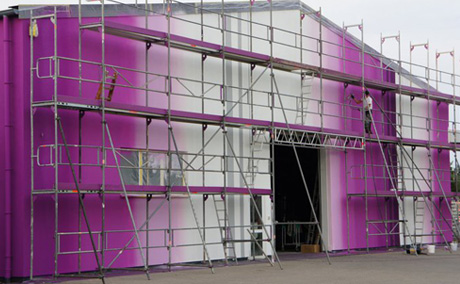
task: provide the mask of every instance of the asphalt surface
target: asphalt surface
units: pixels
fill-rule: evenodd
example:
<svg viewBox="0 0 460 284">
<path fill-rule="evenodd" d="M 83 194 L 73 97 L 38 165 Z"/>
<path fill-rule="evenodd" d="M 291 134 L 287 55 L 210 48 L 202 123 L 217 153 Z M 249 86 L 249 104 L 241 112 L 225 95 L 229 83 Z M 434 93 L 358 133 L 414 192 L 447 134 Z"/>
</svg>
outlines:
<svg viewBox="0 0 460 284">
<path fill-rule="evenodd" d="M 415 283 L 460 283 L 460 252 L 455 252 L 451 254 L 443 249 L 438 247 L 435 255 L 407 255 L 400 251 L 392 252 L 336 256 L 331 257 L 332 265 L 328 264 L 325 258 L 298 254 L 281 254 L 283 271 L 276 264 L 273 268 L 268 262 L 240 262 L 239 266 L 216 267 L 214 275 L 208 268 L 190 269 L 180 269 L 170 272 L 154 272 L 150 274 L 152 280 L 148 281 L 145 274 L 135 273 L 128 275 L 109 275 L 106 279 L 106 283 L 112 284 L 125 283 L 176 284 L 181 283 L 205 283 L 232 284 L 249 283 L 253 284 L 290 283 Z M 79 280 L 65 281 L 65 283 L 102 283 L 97 278 L 87 280 Z"/>
</svg>

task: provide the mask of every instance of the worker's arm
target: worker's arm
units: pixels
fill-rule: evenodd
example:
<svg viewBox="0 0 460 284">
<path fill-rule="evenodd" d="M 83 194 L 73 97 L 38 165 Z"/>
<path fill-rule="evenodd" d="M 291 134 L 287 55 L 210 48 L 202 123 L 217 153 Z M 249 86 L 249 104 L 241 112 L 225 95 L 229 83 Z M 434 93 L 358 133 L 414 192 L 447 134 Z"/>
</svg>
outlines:
<svg viewBox="0 0 460 284">
<path fill-rule="evenodd" d="M 362 102 L 362 99 L 359 100 L 355 98 L 353 94 L 351 94 L 350 97 L 354 100 L 356 104 L 362 104 L 363 100 Z"/>
</svg>

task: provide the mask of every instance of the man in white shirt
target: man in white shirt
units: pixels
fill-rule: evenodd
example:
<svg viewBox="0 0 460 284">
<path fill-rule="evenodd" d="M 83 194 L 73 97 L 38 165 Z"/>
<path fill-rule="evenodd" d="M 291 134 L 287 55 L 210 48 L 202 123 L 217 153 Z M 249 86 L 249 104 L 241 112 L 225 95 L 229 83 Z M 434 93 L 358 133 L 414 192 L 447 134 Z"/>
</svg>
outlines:
<svg viewBox="0 0 460 284">
<path fill-rule="evenodd" d="M 368 134 L 372 134 L 371 126 L 372 120 L 371 114 L 373 103 L 372 99 L 368 90 L 366 90 L 365 93 L 365 97 L 359 100 L 355 98 L 353 94 L 351 94 L 351 98 L 358 104 L 363 104 L 363 105 L 365 112 L 365 132 Z"/>
</svg>

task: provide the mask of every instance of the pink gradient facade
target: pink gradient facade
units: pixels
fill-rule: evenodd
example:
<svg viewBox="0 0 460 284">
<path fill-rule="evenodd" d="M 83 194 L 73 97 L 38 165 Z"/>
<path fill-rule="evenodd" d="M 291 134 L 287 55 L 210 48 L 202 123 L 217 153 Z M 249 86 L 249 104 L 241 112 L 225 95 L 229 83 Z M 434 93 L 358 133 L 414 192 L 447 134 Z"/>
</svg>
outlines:
<svg viewBox="0 0 460 284">
<path fill-rule="evenodd" d="M 29 273 L 30 241 L 30 118 L 29 39 L 28 35 L 29 21 L 25 19 L 11 18 L 11 25 L 13 48 L 11 56 L 14 60 L 10 70 L 13 80 L 11 93 L 0 97 L 0 105 L 15 110 L 10 112 L 13 131 L 10 137 L 4 133 L 6 118 L 0 115 L 1 137 L 0 148 L 5 149 L 5 141 L 9 142 L 13 148 L 11 189 L 2 187 L 1 197 L 9 191 L 12 197 L 12 231 L 0 234 L 0 278 L 9 273 L 4 271 L 6 234 L 12 234 L 12 277 L 27 277 Z M 348 151 L 346 163 L 344 151 L 326 150 L 327 167 L 328 211 L 329 217 L 327 230 L 330 250 L 345 250 L 349 241 L 350 248 L 366 248 L 365 221 L 365 205 L 362 198 L 350 198 L 350 223 L 347 225 L 346 193 L 364 193 L 365 184 L 359 173 L 364 161 L 363 151 Z M 116 148 L 145 148 L 166 150 L 168 129 L 164 121 L 154 120 L 150 129 L 152 138 L 146 146 L 145 137 L 145 119 L 123 116 L 107 115 L 107 120 Z M 347 103 L 349 93 L 353 93 L 360 97 L 361 87 L 344 87 L 343 83 L 325 81 L 323 87 L 323 99 L 331 103 L 325 104 L 323 128 L 355 135 L 361 135 L 363 127 L 359 111 L 350 107 L 345 109 L 344 116 L 341 104 Z M 54 236 L 54 195 L 34 196 L 35 225 L 34 242 L 34 275 L 44 275 L 53 273 L 54 242 L 50 242 Z M 145 44 L 108 35 L 105 44 L 105 63 L 140 70 L 145 70 Z M 58 56 L 78 59 L 78 19 L 74 17 L 58 19 Z M 54 144 L 54 115 L 52 109 L 36 108 L 34 115 L 34 132 L 35 150 L 41 145 Z M 105 218 L 106 229 L 113 230 L 130 228 L 130 222 L 124 199 L 117 195 L 107 195 Z M 59 195 L 59 231 L 78 231 L 78 198 L 74 195 Z M 87 145 L 102 145 L 100 114 L 87 111 L 82 120 L 82 144 Z M 34 40 L 35 59 L 53 55 L 53 27 L 50 21 L 40 20 L 40 36 Z M 101 42 L 99 33 L 83 31 L 82 59 L 97 62 L 101 62 Z M 59 110 L 68 144 L 78 144 L 78 111 Z M 96 195 L 87 195 L 84 200 L 93 231 L 99 231 L 102 223 L 101 198 Z M 114 102 L 135 105 L 145 105 L 146 100 L 145 91 L 123 88 L 115 91 Z M 54 185 L 54 169 L 50 167 L 40 167 L 34 164 L 34 186 L 38 189 L 51 189 Z M 163 46 L 153 46 L 149 62 L 150 71 L 165 74 L 167 70 L 167 49 Z M 186 53 L 182 51 L 172 51 L 172 71 L 187 77 L 185 63 L 196 62 L 200 55 Z M 396 95 L 392 93 L 383 94 L 376 90 L 370 90 L 376 102 L 389 112 L 391 121 L 396 121 Z M 51 79 L 39 80 L 35 75 L 34 86 L 34 101 L 51 100 L 53 93 L 53 83 Z M 185 220 L 189 213 L 186 201 L 180 199 L 172 201 L 173 215 L 173 227 L 191 226 Z M 115 262 L 114 267 L 140 266 L 142 262 L 138 250 L 128 250 Z M 63 79 L 58 81 L 57 94 L 67 96 L 79 96 L 79 85 L 77 81 Z M 77 255 L 59 256 L 58 273 L 76 272 L 78 260 Z M 101 183 L 101 167 L 84 167 L 81 173 L 82 183 Z M 369 200 L 368 207 L 369 219 L 380 219 L 385 201 L 382 197 Z M 138 227 L 145 219 L 145 199 L 132 197 L 131 202 Z M 366 159 L 374 164 L 384 164 L 378 143 L 367 143 Z M 437 167 L 443 170 L 449 170 L 449 151 L 430 150 Z M 151 228 L 168 228 L 167 207 L 163 206 L 150 224 Z M 121 247 L 131 238 L 131 234 L 119 233 L 108 236 L 107 243 L 110 247 Z M 78 62 L 63 61 L 59 71 L 62 76 L 78 76 Z M 191 255 L 192 251 L 173 249 L 174 261 L 201 260 L 202 254 Z M 85 78 L 96 81 L 101 79 L 99 66 L 83 64 L 82 73 Z M 167 249 L 150 249 L 150 264 L 159 264 L 167 262 Z M 145 23 L 143 17 L 118 17 L 109 20 L 119 23 L 143 27 Z M 366 189 L 371 193 L 375 190 L 390 191 L 391 184 L 369 178 Z M 435 123 L 439 133 L 432 132 L 432 140 L 447 143 L 447 123 Z M 87 82 L 81 85 L 83 98 L 94 99 L 99 83 Z M 148 105 L 159 108 L 167 108 L 167 96 L 159 93 L 148 98 Z M 76 250 L 77 237 L 73 235 L 61 239 L 60 250 Z M 89 253 L 81 257 L 82 270 L 96 270 L 96 265 L 93 254 Z M 326 57 L 323 67 L 338 71 L 344 71 L 343 61 Z M 448 119 L 448 105 L 442 102 L 438 113 L 435 101 L 429 103 L 433 113 L 437 113 L 439 119 Z M 176 138 L 180 146 L 186 148 L 188 140 L 186 127 L 178 125 Z M 142 73 L 127 72 L 124 79 L 135 85 L 146 81 Z M 189 111 L 193 107 L 179 97 L 173 97 L 172 109 Z M 376 124 L 380 137 L 396 137 L 394 129 L 388 125 Z M 333 31 L 325 30 L 323 39 L 338 44 L 342 44 L 342 36 Z M 106 170 L 106 184 L 116 184 L 121 182 L 115 168 Z M 150 18 L 149 26 L 157 30 L 166 30 L 164 18 Z M 361 64 L 347 63 L 345 69 L 346 74 L 361 75 Z M 369 247 L 381 247 L 387 244 L 385 236 L 369 238 Z M 376 68 L 366 67 L 365 76 L 369 79 L 381 79 L 381 72 Z M 73 182 L 69 168 L 58 171 L 60 182 Z M 7 172 L 5 159 L 0 159 L 0 183 L 4 185 Z M 397 200 L 390 200 L 388 215 L 398 219 Z M 165 241 L 162 236 L 152 234 L 149 245 L 162 245 Z M 0 201 L 0 229 L 5 225 L 5 204 Z M 95 152 L 83 153 L 83 162 L 95 162 Z M 356 50 L 349 50 L 346 58 L 357 60 L 360 52 Z M 151 88 L 161 89 L 165 84 L 161 79 L 150 84 Z M 384 81 L 395 82 L 394 73 L 385 72 Z M 371 64 L 379 64 L 376 58 L 365 56 L 365 62 Z M 89 239 L 82 237 L 83 249 L 90 250 Z M 368 171 L 382 174 L 382 167 L 368 167 Z M 162 199 L 152 199 L 150 211 L 160 203 Z M 378 122 L 386 120 L 376 111 L 373 119 Z M 400 240 L 395 237 L 389 240 L 389 245 L 398 245 Z M 106 262 L 115 256 L 115 251 L 106 253 Z M 331 53 L 340 53 L 340 48 L 327 47 Z M 84 23 L 98 22 L 96 18 L 84 18 Z M 48 63 L 43 61 L 40 70 L 46 73 Z M 72 159 L 78 159 L 78 150 L 71 150 Z M 450 185 L 447 180 L 441 185 L 450 192 Z M 110 153 L 107 158 L 107 164 L 113 164 L 113 157 Z M 437 183 L 433 183 L 434 192 L 441 190 Z M 187 235 L 178 235 L 178 241 L 187 239 Z M 184 30 L 176 23 L 172 30 Z M 0 71 L 0 78 L 5 78 L 3 67 Z M 41 155 L 41 162 L 47 163 L 46 156 Z M 352 42 L 346 41 L 347 47 L 353 47 Z M 278 122 L 283 122 L 281 116 L 277 116 Z M 347 238 L 347 226 L 351 227 Z M 173 87 L 180 87 L 176 81 Z M 5 19 L 0 24 L 2 30 Z M 8 96 L 9 106 L 5 103 Z"/>
</svg>

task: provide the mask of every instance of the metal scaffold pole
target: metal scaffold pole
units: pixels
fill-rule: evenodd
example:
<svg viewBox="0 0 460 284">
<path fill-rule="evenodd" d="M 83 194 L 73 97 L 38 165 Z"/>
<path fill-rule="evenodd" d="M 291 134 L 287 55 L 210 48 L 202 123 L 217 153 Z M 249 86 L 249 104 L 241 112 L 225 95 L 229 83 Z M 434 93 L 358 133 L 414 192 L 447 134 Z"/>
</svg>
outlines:
<svg viewBox="0 0 460 284">
<path fill-rule="evenodd" d="M 30 148 L 30 160 L 31 172 L 30 181 L 31 185 L 30 190 L 30 264 L 29 279 L 33 281 L 34 273 L 34 212 L 34 184 L 35 177 L 34 173 L 35 169 L 35 159 L 34 154 L 35 150 L 34 143 L 35 143 L 34 136 L 34 108 L 33 106 L 34 98 L 34 44 L 33 35 L 29 35 L 30 55 L 29 53 L 30 61 L 30 72 L 29 76 L 30 88 L 30 113 L 29 111 L 30 119 L 30 139 L 31 143 Z M 29 27 L 33 27 L 34 23 L 33 16 L 33 10 L 30 10 L 30 14 Z"/>
<path fill-rule="evenodd" d="M 75 171 L 68 145 L 66 140 L 65 135 L 60 117 L 58 115 L 57 119 L 58 121 L 58 125 L 61 136 L 71 171 L 73 180 L 77 191 L 79 203 L 79 207 L 81 208 L 87 229 L 88 234 L 90 239 L 92 249 L 95 257 L 100 279 L 101 279 L 102 283 L 105 283 L 104 273 L 103 268 L 99 259 L 98 252 L 96 245 L 90 225 L 86 210 L 83 201 L 83 194 L 81 193 L 79 183 Z M 58 160 L 56 160 L 56 164 L 58 164 Z M 102 247 L 101 250 L 102 252 Z"/>
<path fill-rule="evenodd" d="M 79 76 L 78 85 L 78 94 L 81 99 L 82 95 L 82 33 L 81 29 L 78 29 L 78 78 Z M 82 181 L 82 147 L 81 149 L 82 143 L 82 122 L 85 112 L 80 110 L 79 113 L 79 141 L 78 143 L 79 147 L 78 152 L 79 150 L 78 169 L 78 182 L 81 183 Z M 79 28 L 82 24 L 81 0 L 79 0 L 78 11 L 78 24 Z M 78 210 L 78 232 L 81 233 L 81 226 L 82 228 L 81 221 L 81 209 L 79 205 Z M 82 237 L 79 233 L 78 238 L 78 250 L 81 251 L 82 249 Z M 81 274 L 81 254 L 78 254 L 78 273 Z M 102 249 L 104 248 L 102 245 Z"/>
<path fill-rule="evenodd" d="M 253 50 L 253 6 L 254 0 L 249 0 L 249 51 L 252 52 Z M 255 141 L 254 130 L 252 130 L 250 136 L 250 146 L 251 158 L 249 164 L 250 168 L 247 170 L 251 171 L 251 177 L 255 178 L 255 174 L 254 149 L 254 145 Z M 249 92 L 248 98 L 247 100 L 250 105 L 250 115 L 251 119 L 254 119 L 254 93 L 252 90 L 252 86 L 251 89 Z M 270 176 L 272 183 L 272 195 L 275 199 L 274 191 L 275 193 L 274 174 L 274 164 L 273 166 L 274 157 L 272 157 L 272 163 L 270 164 L 271 170 L 271 176 Z M 249 84 L 251 87 L 253 83 L 254 77 L 254 70 L 253 65 L 248 65 L 249 75 Z M 253 208 L 251 208 L 250 216 L 251 232 L 254 236 L 255 232 L 255 228 L 252 226 L 252 222 L 255 222 L 255 213 Z M 256 247 L 251 245 L 251 251 L 252 259 L 255 260 L 256 258 Z M 272 142 L 270 146 L 271 148 L 273 154 L 274 152 L 274 146 Z M 274 212 L 275 208 L 273 207 L 272 213 L 275 217 Z M 255 187 L 255 183 L 253 180 L 252 182 Z M 276 233 L 276 226 L 275 228 L 275 235 Z"/>
<path fill-rule="evenodd" d="M 227 186 L 228 182 L 228 170 L 229 164 L 227 158 L 226 144 L 226 140 L 222 138 L 222 148 L 223 170 L 222 174 L 223 182 L 223 191 L 221 196 L 223 203 L 223 212 L 224 216 L 223 220 L 218 220 L 219 226 L 221 226 L 222 241 L 224 253 L 225 262 L 228 266 L 228 253 L 227 249 L 229 244 L 228 242 L 229 230 L 230 230 L 228 222 L 229 222 Z M 224 0 L 221 0 L 220 23 L 222 54 L 221 67 L 222 65 L 222 78 L 221 93 L 222 113 L 223 113 L 221 126 L 223 135 L 225 135 L 226 127 L 226 110 L 227 104 L 226 104 L 228 92 L 228 89 L 226 85 L 226 70 L 227 64 L 232 64 L 226 62 L 225 54 L 226 42 L 226 30 L 227 20 L 225 16 L 225 5 Z M 231 115 L 230 110 L 227 115 Z M 217 215 L 218 219 L 220 218 L 218 214 Z M 216 207 L 216 214 L 218 209 Z M 220 222 L 223 221 L 223 224 Z"/>
<path fill-rule="evenodd" d="M 273 72 L 273 47 L 274 36 L 273 19 L 273 0 L 268 0 L 270 4 L 270 11 L 269 18 L 270 16 L 269 29 L 269 35 L 270 57 L 270 92 L 272 101 L 271 102 L 271 133 L 274 133 L 275 113 L 274 85 Z M 270 240 L 269 242 L 271 246 L 272 250 L 272 260 L 268 259 L 262 247 L 261 249 L 263 253 L 273 267 L 273 262 L 278 261 L 280 269 L 283 269 L 276 250 L 276 243 L 274 240 L 274 236 L 276 236 L 276 228 L 273 221 L 277 218 L 271 218 L 272 230 L 269 236 L 265 225 L 264 227 L 265 221 L 262 220 L 263 216 L 260 211 L 258 214 L 264 228 L 265 233 Z M 273 163 L 273 186 L 272 190 L 273 198 L 273 206 L 274 208 L 275 194 L 274 188 L 275 186 L 275 179 L 276 179 L 274 171 L 275 167 Z M 271 138 L 272 152 L 273 159 L 274 159 L 275 153 L 274 142 Z M 257 206 L 255 201 L 253 197 L 254 206 Z M 256 241 L 255 243 L 260 246 Z"/>
<path fill-rule="evenodd" d="M 201 53 L 200 69 L 201 73 L 201 113 L 204 114 L 205 112 L 205 83 L 204 85 L 205 77 L 205 65 L 206 55 Z M 202 187 L 206 186 L 206 160 L 204 151 L 205 139 L 205 133 L 207 126 L 206 124 L 202 124 L 201 131 L 201 147 L 203 150 L 203 154 L 201 158 L 202 177 Z M 200 0 L 200 37 L 201 41 L 204 41 L 204 25 L 203 4 L 203 0 Z M 206 241 L 206 202 L 209 196 L 204 194 L 203 199 L 203 236 L 205 243 Z M 203 245 L 203 263 L 206 262 L 206 251 Z"/>
<path fill-rule="evenodd" d="M 361 36 L 361 45 L 359 50 L 360 56 L 360 69 L 361 78 L 360 83 L 362 91 L 361 93 L 364 94 L 365 88 L 365 53 L 364 34 L 364 30 L 363 21 L 362 19 L 360 24 L 345 25 L 343 22 L 342 37 L 342 56 L 343 72 L 346 72 L 346 63 L 348 60 L 346 57 L 346 50 L 348 47 L 346 46 L 347 40 L 347 32 L 349 28 L 358 28 L 360 32 Z M 362 108 L 361 112 L 363 131 L 363 137 L 364 141 L 363 152 L 364 178 L 364 191 L 365 213 L 366 249 L 369 254 L 369 217 L 368 194 L 368 179 L 367 181 L 368 173 L 367 150 L 369 145 L 366 140 L 365 134 L 367 130 L 365 123 L 366 118 L 364 117 L 366 116 L 364 108 Z"/>
<path fill-rule="evenodd" d="M 149 51 L 151 47 L 151 43 L 146 43 L 145 46 L 145 89 L 145 106 L 149 108 L 149 88 L 150 90 L 149 81 L 149 63 L 150 59 L 149 55 Z M 146 250 L 145 248 L 146 263 L 148 267 L 150 264 L 150 248 L 149 250 L 150 242 L 150 222 L 146 221 L 145 239 L 146 245 L 145 243 Z M 151 118 L 146 118 L 145 125 L 145 158 L 148 162 L 148 154 L 150 147 L 149 127 L 152 121 Z M 146 212 L 145 215 L 146 220 L 150 220 L 149 219 L 150 202 L 152 198 L 152 194 L 146 194 L 145 199 Z M 145 6 L 145 28 L 148 29 L 149 27 L 149 21 L 148 0 L 145 0 L 144 4 Z M 149 184 L 150 176 L 150 171 L 147 170 L 147 184 Z M 143 186 L 143 177 L 140 177 L 140 182 Z"/>
<path fill-rule="evenodd" d="M 296 159 L 296 160 L 302 180 L 305 189 L 312 214 L 314 218 L 314 222 L 316 223 L 323 247 L 324 252 L 325 251 L 328 263 L 331 264 L 328 249 L 328 245 L 325 239 L 320 226 L 319 221 L 317 217 L 309 191 L 300 161 L 295 144 L 291 143 Z M 272 76 L 276 94 L 277 94 L 280 105 L 286 126 L 290 131 L 290 126 L 288 121 L 279 90 L 275 79 L 273 73 L 270 75 Z"/>
<path fill-rule="evenodd" d="M 452 107 L 453 121 L 452 129 L 453 137 L 452 141 L 454 148 L 453 147 L 454 163 L 454 173 L 453 177 L 454 185 L 454 189 L 451 188 L 451 191 L 457 192 L 458 173 L 457 164 L 457 147 L 456 118 L 456 107 L 457 109 L 456 100 L 456 86 L 455 63 L 455 50 L 453 49 L 450 51 L 438 52 L 437 49 L 435 54 L 436 64 L 436 90 L 439 91 L 439 80 L 442 81 L 439 66 L 439 58 L 443 55 L 450 55 L 452 59 L 452 70 L 450 86 L 452 87 L 452 93 L 453 103 Z M 435 169 L 434 173 L 435 173 L 439 186 L 443 194 L 444 200 L 451 216 L 452 221 L 454 220 L 455 216 L 448 198 L 444 190 L 438 173 Z M 452 229 L 455 240 L 460 240 L 460 233 L 459 229 L 454 226 L 455 222 L 452 222 Z M 440 126 L 438 122 L 437 137 L 439 139 Z M 437 159 L 438 161 L 438 167 L 440 160 L 440 152 L 438 151 Z M 430 162 L 434 168 L 435 168 L 433 159 L 431 159 Z M 448 140 L 451 141 L 450 133 L 448 130 Z M 437 104 L 437 109 L 439 109 L 439 104 Z M 450 224 L 446 221 L 447 225 L 450 226 Z M 437 118 L 439 121 L 439 112 Z M 454 199 L 452 197 L 451 203 Z M 452 171 L 452 168 L 449 170 Z M 449 113 L 451 112 L 449 109 Z M 452 186 L 452 179 L 451 184 Z"/>
<path fill-rule="evenodd" d="M 398 59 L 397 72 L 399 76 L 398 78 L 399 104 L 399 113 L 397 113 L 395 108 L 395 115 L 398 116 L 399 122 L 399 128 L 402 134 L 401 97 L 401 93 L 400 95 L 402 73 L 401 50 L 400 34 L 399 30 L 397 35 L 383 36 L 380 33 L 380 59 L 381 81 L 388 80 L 384 71 L 390 68 L 390 67 L 393 62 L 386 66 L 383 65 L 384 58 L 383 51 L 383 47 L 385 42 L 389 39 L 393 39 L 397 42 L 398 46 Z M 401 175 L 403 175 L 402 168 L 399 163 L 400 161 L 399 157 L 396 157 L 396 166 L 394 166 L 394 161 L 391 159 L 392 153 L 388 144 L 389 155 L 390 159 L 390 166 L 394 169 L 392 176 L 390 170 L 388 177 L 390 180 L 391 185 L 396 186 L 396 190 L 399 185 L 398 178 L 399 170 L 401 167 Z M 400 203 L 397 198 L 396 201 L 398 203 L 398 207 L 402 207 L 400 209 L 403 222 L 405 222 L 406 217 L 405 216 L 404 202 Z M 388 223 L 384 222 L 386 231 L 385 236 L 388 237 Z M 403 176 L 401 180 L 401 185 L 404 189 L 405 185 Z M 384 127 L 385 116 L 382 116 L 382 124 Z M 403 237 L 405 234 L 406 226 L 403 226 Z M 404 236 L 404 247 L 406 247 L 405 241 L 406 239 Z M 388 247 L 388 238 L 387 240 L 387 249 Z M 391 123 L 390 119 L 387 123 Z M 396 155 L 398 155 L 396 148 Z M 388 199 L 388 203 L 391 204 L 389 200 Z M 392 230 L 390 227 L 390 233 Z M 395 95 L 395 100 L 397 99 Z"/>
<path fill-rule="evenodd" d="M 172 234 L 172 195 L 171 172 L 172 167 L 171 144 L 171 131 L 168 130 L 167 149 L 167 182 L 168 216 L 168 243 L 167 247 L 168 251 L 168 268 L 171 272 L 172 264 L 172 241 L 173 243 Z M 172 15 L 171 6 L 171 0 L 166 0 L 167 12 L 166 10 L 167 30 L 167 79 L 167 118 L 168 128 L 171 124 L 171 94 L 172 90 L 171 75 L 171 45 L 170 47 L 171 39 L 171 13 Z"/>
<path fill-rule="evenodd" d="M 59 212 L 59 190 L 58 186 L 59 182 L 59 171 L 58 162 L 56 161 L 54 168 L 54 182 L 55 180 L 54 189 L 55 190 L 54 197 L 55 206 L 54 211 L 55 216 L 54 217 L 54 231 L 55 248 L 54 255 L 54 273 L 55 279 L 58 275 L 58 259 L 59 245 L 58 241 L 59 235 L 58 236 L 59 228 L 58 220 Z M 57 99 L 57 72 L 54 72 L 53 77 L 53 92 L 54 114 L 54 153 L 55 157 L 58 157 L 58 146 L 59 142 L 58 137 L 58 122 Z M 53 60 L 54 70 L 57 70 L 57 30 L 56 7 L 54 7 L 54 15 L 50 19 L 54 25 L 53 34 Z"/>
<path fill-rule="evenodd" d="M 104 245 L 106 225 L 106 220 L 105 216 L 106 208 L 106 164 L 107 160 L 106 137 L 106 127 L 107 123 L 106 118 L 106 111 L 105 107 L 106 101 L 103 95 L 102 97 L 101 102 L 101 140 L 102 148 L 101 181 L 101 233 L 102 243 L 101 262 L 103 267 L 105 267 L 105 256 Z M 105 0 L 101 0 L 101 56 L 101 87 L 104 91 L 106 87 L 106 76 L 105 53 Z M 114 156 L 115 160 L 116 158 L 115 154 Z"/>
</svg>

